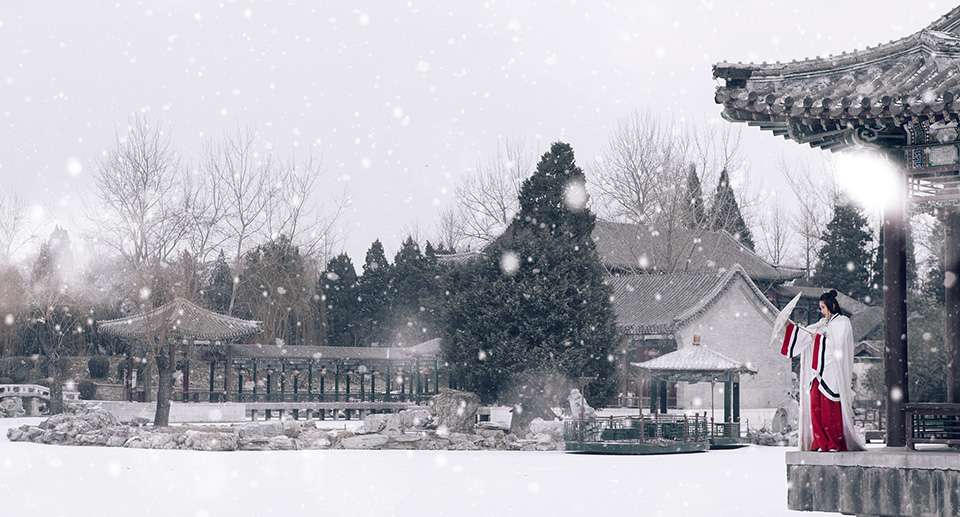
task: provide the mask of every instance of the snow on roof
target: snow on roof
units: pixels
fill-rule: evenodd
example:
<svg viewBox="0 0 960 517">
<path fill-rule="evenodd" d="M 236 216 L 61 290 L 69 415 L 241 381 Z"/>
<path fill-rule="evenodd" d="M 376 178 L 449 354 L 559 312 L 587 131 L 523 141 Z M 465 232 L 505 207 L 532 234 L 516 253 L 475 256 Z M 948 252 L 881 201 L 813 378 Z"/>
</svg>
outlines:
<svg viewBox="0 0 960 517">
<path fill-rule="evenodd" d="M 642 363 L 631 363 L 636 367 L 655 375 L 660 374 L 679 374 L 683 373 L 698 374 L 714 374 L 741 373 L 756 374 L 757 370 L 711 349 L 705 345 L 695 343 Z"/>
<path fill-rule="evenodd" d="M 757 288 L 739 265 L 735 264 L 730 270 L 720 273 L 697 273 L 641 274 L 612 276 L 608 280 L 613 293 L 613 304 L 619 326 L 632 334 L 671 334 L 684 323 L 708 308 L 736 281 L 743 280 L 771 316 L 776 313 L 776 309 Z"/>
<path fill-rule="evenodd" d="M 183 298 L 179 297 L 168 303 L 144 313 L 118 319 L 101 321 L 97 325 L 99 332 L 126 339 L 145 339 L 165 331 L 167 336 L 178 339 L 217 340 L 234 339 L 254 335 L 261 332 L 261 322 L 237 318 L 217 313 L 201 307 Z"/>
</svg>

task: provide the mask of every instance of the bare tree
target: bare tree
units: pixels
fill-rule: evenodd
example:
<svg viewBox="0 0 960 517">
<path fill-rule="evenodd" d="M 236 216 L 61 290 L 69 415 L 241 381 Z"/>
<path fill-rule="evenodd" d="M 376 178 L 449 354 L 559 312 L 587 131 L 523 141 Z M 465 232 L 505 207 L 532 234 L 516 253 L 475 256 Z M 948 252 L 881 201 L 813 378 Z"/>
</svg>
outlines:
<svg viewBox="0 0 960 517">
<path fill-rule="evenodd" d="M 12 256 L 20 250 L 31 238 L 26 227 L 27 220 L 26 205 L 23 199 L 15 193 L 0 193 L 0 263 L 12 261 Z"/>
<path fill-rule="evenodd" d="M 250 241 L 267 225 L 265 216 L 271 189 L 269 182 L 272 159 L 269 155 L 261 155 L 255 151 L 255 136 L 251 131 L 243 132 L 238 131 L 235 135 L 224 137 L 220 144 L 209 146 L 202 168 L 222 188 L 226 214 L 224 218 L 224 230 L 227 240 L 233 248 L 234 272 L 239 271 L 243 253 L 250 247 Z M 237 288 L 234 288 L 227 313 L 232 315 L 236 301 Z"/>
<path fill-rule="evenodd" d="M 185 181 L 178 156 L 171 147 L 169 137 L 160 126 L 141 118 L 134 118 L 126 135 L 117 137 L 116 145 L 97 165 L 94 180 L 99 205 L 93 217 L 100 231 L 100 242 L 121 255 L 138 288 L 138 309 L 145 316 L 153 306 L 150 287 L 161 273 L 162 267 L 171 262 L 191 231 L 189 211 L 179 186 Z M 162 426 L 168 423 L 173 367 L 175 363 L 176 344 L 166 339 L 166 328 L 162 321 L 147 321 L 145 345 L 148 355 L 156 359 L 159 376 L 155 425 Z"/>
<path fill-rule="evenodd" d="M 758 243 L 760 250 L 773 265 L 782 265 L 789 251 L 790 235 L 790 222 L 783 212 L 782 204 L 778 196 L 772 196 L 763 211 L 764 217 L 759 217 L 759 225 L 760 229 Z"/>
<path fill-rule="evenodd" d="M 439 221 L 435 228 L 436 243 L 450 250 L 454 250 L 465 251 L 461 248 L 467 246 L 468 240 L 465 234 L 459 212 L 454 208 L 447 208 L 441 211 Z"/>
<path fill-rule="evenodd" d="M 460 243 L 467 242 L 481 246 L 493 241 L 509 226 L 518 209 L 520 188 L 532 169 L 532 161 L 522 147 L 505 141 L 492 160 L 479 163 L 474 171 L 465 177 L 455 190 L 456 210 L 456 217 L 448 220 L 448 233 L 457 234 L 456 240 Z M 452 229 L 455 222 L 457 230 Z"/>
<path fill-rule="evenodd" d="M 836 199 L 837 191 L 828 170 L 812 170 L 807 167 L 793 167 L 782 159 L 780 167 L 795 197 L 797 209 L 792 221 L 793 228 L 800 237 L 801 247 L 800 251 L 805 270 L 805 279 L 809 280 L 813 274 L 813 266 L 822 241 L 823 232 L 831 216 L 831 209 Z"/>
</svg>

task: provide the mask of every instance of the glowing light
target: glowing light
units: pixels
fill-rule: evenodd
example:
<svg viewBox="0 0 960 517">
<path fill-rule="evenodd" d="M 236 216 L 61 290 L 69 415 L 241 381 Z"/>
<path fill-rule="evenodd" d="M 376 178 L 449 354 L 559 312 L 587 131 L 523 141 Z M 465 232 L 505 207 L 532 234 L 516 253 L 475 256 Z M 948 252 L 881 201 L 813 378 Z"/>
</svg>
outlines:
<svg viewBox="0 0 960 517">
<path fill-rule="evenodd" d="M 520 260 L 518 255 L 512 251 L 508 251 L 503 253 L 500 260 L 500 267 L 503 273 L 509 276 L 511 276 L 519 270 L 520 264 Z"/>
<path fill-rule="evenodd" d="M 836 173 L 837 185 L 855 202 L 868 209 L 881 209 L 892 207 L 904 194 L 905 184 L 900 173 L 892 162 L 875 153 L 863 151 L 839 153 L 833 155 L 833 163 Z"/>
</svg>

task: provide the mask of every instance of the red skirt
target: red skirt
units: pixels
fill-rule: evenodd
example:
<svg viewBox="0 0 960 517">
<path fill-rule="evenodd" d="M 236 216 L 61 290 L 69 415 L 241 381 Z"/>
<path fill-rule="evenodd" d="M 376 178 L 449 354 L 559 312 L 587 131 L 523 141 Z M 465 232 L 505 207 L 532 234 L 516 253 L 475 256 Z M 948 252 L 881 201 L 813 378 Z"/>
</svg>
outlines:
<svg viewBox="0 0 960 517">
<path fill-rule="evenodd" d="M 847 451 L 844 435 L 841 402 L 828 399 L 819 391 L 819 380 L 815 379 L 810 390 L 810 399 L 811 421 L 813 436 L 811 451 Z"/>
</svg>

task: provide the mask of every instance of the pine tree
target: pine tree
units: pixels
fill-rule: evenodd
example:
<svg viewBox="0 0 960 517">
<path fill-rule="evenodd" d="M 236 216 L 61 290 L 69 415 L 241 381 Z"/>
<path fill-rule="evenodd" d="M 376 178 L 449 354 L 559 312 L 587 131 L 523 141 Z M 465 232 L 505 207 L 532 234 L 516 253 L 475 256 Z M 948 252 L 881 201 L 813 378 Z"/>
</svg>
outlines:
<svg viewBox="0 0 960 517">
<path fill-rule="evenodd" d="M 685 226 L 690 229 L 694 229 L 703 228 L 706 223 L 706 213 L 703 201 L 703 194 L 700 180 L 697 174 L 695 166 L 691 165 L 688 173 L 685 193 L 687 202 L 683 212 L 683 221 Z"/>
<path fill-rule="evenodd" d="M 453 366 L 455 379 L 488 401 L 495 400 L 515 376 L 534 370 L 553 370 L 569 378 L 596 377 L 586 392 L 595 403 L 606 400 L 612 393 L 613 365 L 608 358 L 617 338 L 609 292 L 591 234 L 595 219 L 589 209 L 569 196 L 570 190 L 582 188 L 585 178 L 568 143 L 556 143 L 542 157 L 534 174 L 524 182 L 520 195 L 520 208 L 509 237 L 490 246 L 485 257 L 452 274 L 447 286 L 451 299 L 446 314 L 444 347 L 448 362 Z"/>
<path fill-rule="evenodd" d="M 393 303 L 393 289 L 390 284 L 392 279 L 391 267 L 386 258 L 382 244 L 379 239 L 373 242 L 365 257 L 362 275 L 358 281 L 359 301 L 359 312 L 362 320 L 361 325 L 361 341 L 363 346 L 370 346 L 376 343 L 385 343 L 390 333 L 387 327 L 389 316 Z"/>
<path fill-rule="evenodd" d="M 233 275 L 228 264 L 222 248 L 214 264 L 207 283 L 204 287 L 202 294 L 204 302 L 208 308 L 214 311 L 225 314 L 228 310 L 234 287 Z"/>
<path fill-rule="evenodd" d="M 392 279 L 391 284 L 393 292 L 393 308 L 390 321 L 391 341 L 398 344 L 411 345 L 424 341 L 435 336 L 434 305 L 433 301 L 437 285 L 434 275 L 436 259 L 431 245 L 429 258 L 421 254 L 419 246 L 409 235 L 396 254 L 391 272 Z"/>
<path fill-rule="evenodd" d="M 329 261 L 323 273 L 318 280 L 318 290 L 321 294 L 320 303 L 324 304 L 325 310 L 327 342 L 332 345 L 347 346 L 360 346 L 360 311 L 358 278 L 352 261 L 346 253 L 342 253 Z"/>
<path fill-rule="evenodd" d="M 752 235 L 742 216 L 735 194 L 730 184 L 728 172 L 725 168 L 721 173 L 713 201 L 711 213 L 711 230 L 724 230 L 732 235 L 751 251 L 755 249 Z"/>
<path fill-rule="evenodd" d="M 834 207 L 833 219 L 828 223 L 822 239 L 824 243 L 818 253 L 818 262 L 813 282 L 825 288 L 832 288 L 858 299 L 863 299 L 871 294 L 870 283 L 870 261 L 869 245 L 873 239 L 867 225 L 867 220 L 858 207 L 847 201 L 839 201 Z"/>
</svg>

